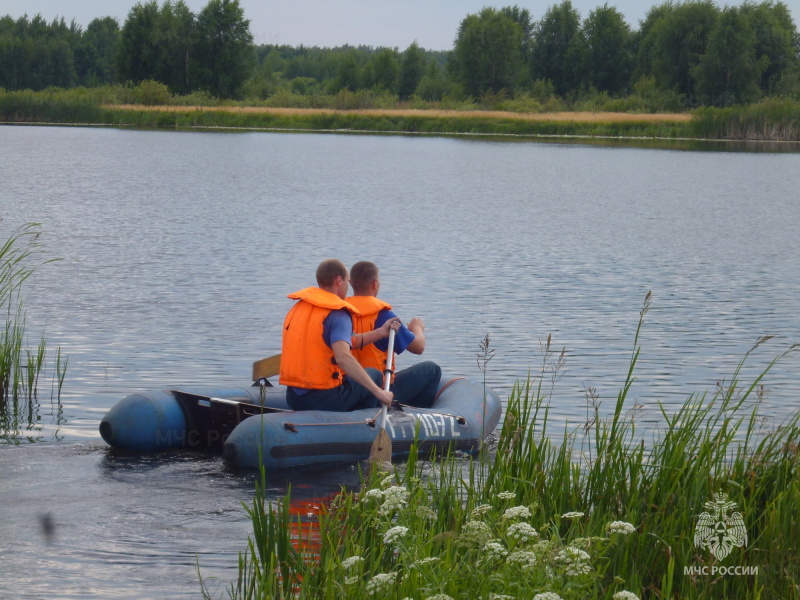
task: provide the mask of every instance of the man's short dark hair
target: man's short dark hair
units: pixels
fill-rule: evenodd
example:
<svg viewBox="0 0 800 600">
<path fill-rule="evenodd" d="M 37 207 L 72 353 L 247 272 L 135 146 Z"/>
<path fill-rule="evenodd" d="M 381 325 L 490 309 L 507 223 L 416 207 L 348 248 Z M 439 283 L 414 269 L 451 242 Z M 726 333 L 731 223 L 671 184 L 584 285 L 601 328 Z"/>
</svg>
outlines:
<svg viewBox="0 0 800 600">
<path fill-rule="evenodd" d="M 368 261 L 360 261 L 353 265 L 350 273 L 351 283 L 354 292 L 358 295 L 368 292 L 373 281 L 378 278 L 379 270 L 375 263 Z"/>
<path fill-rule="evenodd" d="M 334 282 L 336 278 L 340 276 L 343 278 L 347 278 L 347 269 L 343 263 L 337 259 L 325 259 L 318 267 L 316 273 L 317 284 L 321 287 L 330 287 Z"/>
</svg>

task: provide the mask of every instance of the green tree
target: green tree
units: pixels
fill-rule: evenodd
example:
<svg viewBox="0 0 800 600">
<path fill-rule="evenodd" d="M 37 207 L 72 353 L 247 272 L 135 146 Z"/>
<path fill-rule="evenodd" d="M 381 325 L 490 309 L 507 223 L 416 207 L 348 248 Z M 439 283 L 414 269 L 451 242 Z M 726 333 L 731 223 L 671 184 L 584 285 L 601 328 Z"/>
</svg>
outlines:
<svg viewBox="0 0 800 600">
<path fill-rule="evenodd" d="M 144 4 L 138 3 L 131 8 L 120 32 L 119 49 L 117 56 L 117 67 L 120 80 L 136 83 L 149 79 L 156 79 L 159 70 L 160 52 L 154 32 L 158 29 L 159 9 L 156 0 L 151 0 Z"/>
<path fill-rule="evenodd" d="M 368 88 L 381 89 L 396 94 L 398 89 L 398 85 L 400 69 L 397 50 L 389 48 L 380 48 L 370 59 L 365 68 L 365 83 Z"/>
<path fill-rule="evenodd" d="M 532 79 L 547 80 L 551 82 L 556 93 L 564 95 L 578 86 L 580 79 L 580 67 L 576 47 L 580 39 L 580 17 L 578 11 L 574 9 L 570 0 L 565 0 L 560 4 L 551 6 L 540 21 L 535 26 L 532 37 L 532 48 L 531 67 Z"/>
<path fill-rule="evenodd" d="M 719 14 L 719 10 L 711 0 L 694 0 L 682 4 L 674 5 L 667 3 L 652 24 L 640 46 L 648 48 L 651 73 L 640 73 L 640 75 L 652 75 L 661 89 L 674 90 L 685 95 L 690 104 L 695 101 L 695 81 L 691 75 L 705 53 L 709 35 Z"/>
<path fill-rule="evenodd" d="M 634 77 L 636 79 L 652 77 L 655 48 L 657 40 L 657 35 L 650 35 L 653 28 L 660 20 L 664 18 L 674 9 L 674 4 L 670 0 L 665 3 L 650 8 L 646 14 L 645 19 L 641 21 L 638 31 L 635 32 L 633 41 L 635 58 Z"/>
<path fill-rule="evenodd" d="M 197 88 L 204 89 L 220 98 L 236 97 L 254 62 L 253 39 L 249 29 L 250 21 L 244 18 L 244 13 L 237 0 L 210 0 L 197 16 L 196 31 L 197 36 L 194 48 L 194 69 L 196 73 Z"/>
<path fill-rule="evenodd" d="M 718 106 L 725 106 L 756 101 L 760 95 L 759 82 L 765 61 L 756 59 L 756 36 L 747 15 L 737 7 L 726 7 L 722 12 L 709 36 L 707 50 L 694 70 L 693 75 L 697 83 L 697 89 L 701 101 Z"/>
<path fill-rule="evenodd" d="M 598 90 L 618 95 L 627 90 L 630 84 L 633 63 L 632 56 L 632 34 L 622 14 L 616 8 L 605 5 L 590 12 L 583 26 L 583 36 L 586 46 L 586 70 L 587 82 Z"/>
<path fill-rule="evenodd" d="M 468 15 L 460 24 L 452 57 L 452 70 L 457 80 L 462 86 L 467 94 L 478 97 L 491 90 L 497 92 L 504 89 L 512 94 L 518 84 L 525 60 L 522 52 L 523 42 L 523 28 L 513 19 L 506 14 L 493 8 L 486 7 L 479 14 Z"/>
<path fill-rule="evenodd" d="M 741 7 L 742 13 L 748 17 L 751 26 L 755 35 L 755 54 L 757 59 L 763 67 L 759 83 L 762 92 L 768 95 L 774 93 L 777 85 L 785 73 L 798 67 L 798 49 L 797 45 L 798 33 L 794 22 L 786 5 L 782 2 L 765 1 L 758 4 L 744 3 Z"/>
<path fill-rule="evenodd" d="M 117 80 L 116 71 L 116 60 L 120 37 L 120 29 L 118 21 L 112 17 L 92 19 L 83 35 L 75 59 L 79 83 L 86 86 L 93 86 L 112 83 Z"/>
<path fill-rule="evenodd" d="M 167 85 L 173 93 L 185 94 L 192 91 L 192 84 L 190 71 L 194 39 L 195 17 L 183 0 L 166 0 L 160 9 L 155 28 L 152 33 L 154 42 L 158 50 L 157 71 L 153 74 L 155 79 Z"/>
<path fill-rule="evenodd" d="M 336 93 L 344 89 L 354 92 L 358 90 L 361 86 L 361 68 L 359 64 L 359 59 L 357 51 L 353 48 L 348 48 L 346 52 L 339 54 L 335 77 L 332 79 L 330 91 Z"/>
<path fill-rule="evenodd" d="M 414 94 L 424 74 L 426 60 L 424 52 L 415 41 L 403 52 L 401 59 L 398 87 L 398 94 L 401 100 L 406 100 Z"/>
</svg>

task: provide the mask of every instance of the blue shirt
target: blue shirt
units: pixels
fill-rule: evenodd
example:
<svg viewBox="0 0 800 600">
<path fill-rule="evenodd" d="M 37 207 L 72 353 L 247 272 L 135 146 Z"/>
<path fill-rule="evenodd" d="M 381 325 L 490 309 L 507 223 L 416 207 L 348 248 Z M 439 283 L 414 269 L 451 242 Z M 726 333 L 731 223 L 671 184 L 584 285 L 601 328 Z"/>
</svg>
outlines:
<svg viewBox="0 0 800 600">
<path fill-rule="evenodd" d="M 394 353 L 399 354 L 405 351 L 409 344 L 417 337 L 403 324 L 396 333 L 394 344 Z M 388 320 L 397 316 L 394 312 L 388 309 L 384 309 L 379 312 L 374 328 L 379 328 Z M 374 343 L 374 346 L 384 353 L 388 350 L 388 338 L 383 338 Z"/>
</svg>

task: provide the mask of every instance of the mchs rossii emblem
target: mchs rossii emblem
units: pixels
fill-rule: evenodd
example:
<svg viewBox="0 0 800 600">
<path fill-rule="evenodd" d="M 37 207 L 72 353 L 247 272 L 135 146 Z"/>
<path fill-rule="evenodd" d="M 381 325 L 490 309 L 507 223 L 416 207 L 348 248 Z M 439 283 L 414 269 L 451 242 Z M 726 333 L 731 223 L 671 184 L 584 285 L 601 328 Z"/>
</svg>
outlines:
<svg viewBox="0 0 800 600">
<path fill-rule="evenodd" d="M 695 546 L 708 549 L 720 561 L 726 558 L 734 548 L 746 546 L 748 540 L 743 518 L 740 512 L 728 513 L 738 505 L 734 502 L 728 501 L 728 495 L 718 491 L 714 501 L 706 502 L 704 506 L 708 509 L 708 512 L 703 512 L 700 516 L 694 532 L 694 542 Z"/>
</svg>

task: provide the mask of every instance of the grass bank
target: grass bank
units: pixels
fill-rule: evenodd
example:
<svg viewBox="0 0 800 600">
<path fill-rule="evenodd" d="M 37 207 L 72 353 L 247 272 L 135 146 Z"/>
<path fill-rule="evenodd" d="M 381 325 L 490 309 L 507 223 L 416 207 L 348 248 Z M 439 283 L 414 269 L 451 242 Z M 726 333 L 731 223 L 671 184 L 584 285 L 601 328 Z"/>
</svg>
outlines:
<svg viewBox="0 0 800 600">
<path fill-rule="evenodd" d="M 189 130 L 207 128 L 308 131 L 338 131 L 451 135 L 504 135 L 550 137 L 627 138 L 800 141 L 800 102 L 788 100 L 770 100 L 753 106 L 727 109 L 703 109 L 689 113 L 610 112 L 606 110 L 584 110 L 552 112 L 500 102 L 495 106 L 466 104 L 449 107 L 433 103 L 410 106 L 380 102 L 373 98 L 351 93 L 317 101 L 315 106 L 296 106 L 298 98 L 284 98 L 286 106 L 279 106 L 281 98 L 250 105 L 231 102 L 220 103 L 203 95 L 175 97 L 146 81 L 137 88 L 108 87 L 104 88 L 10 92 L 0 90 L 0 121 L 6 123 L 84 124 L 151 129 Z"/>
<path fill-rule="evenodd" d="M 673 415 L 663 409 L 663 426 L 654 439 L 643 440 L 636 430 L 635 412 L 628 397 L 638 357 L 638 338 L 649 304 L 649 294 L 640 315 L 629 372 L 610 418 L 593 417 L 580 431 L 564 432 L 559 443 L 548 434 L 547 383 L 563 364 L 561 354 L 546 347 L 537 384 L 530 379 L 516 386 L 511 394 L 494 459 L 453 457 L 429 462 L 410 461 L 390 474 L 373 474 L 361 491 L 344 490 L 327 505 L 314 528 L 293 518 L 289 496 L 275 506 L 264 501 L 265 477 L 248 512 L 254 525 L 248 548 L 240 557 L 239 580 L 228 589 L 230 599 L 280 598 L 459 600 L 687 599 L 800 599 L 800 531 L 797 509 L 800 504 L 800 413 L 771 431 L 762 431 L 758 408 L 763 379 L 773 365 L 798 349 L 795 345 L 778 355 L 753 382 L 743 383 L 738 377 L 750 353 L 713 397 L 693 396 Z"/>
</svg>

